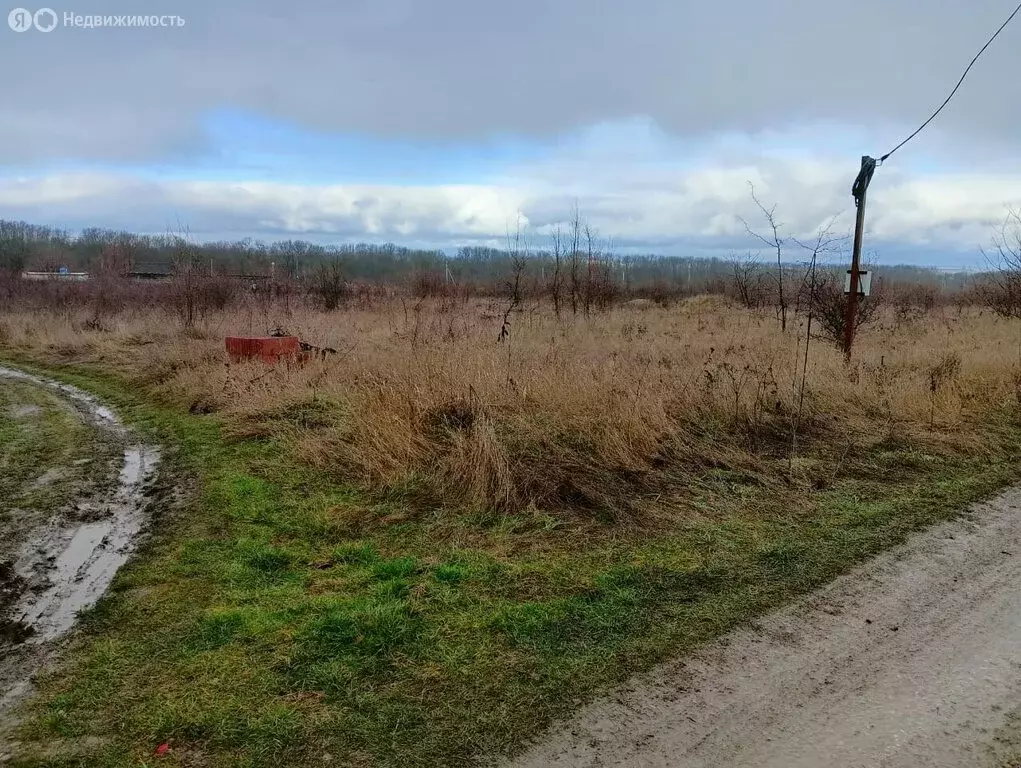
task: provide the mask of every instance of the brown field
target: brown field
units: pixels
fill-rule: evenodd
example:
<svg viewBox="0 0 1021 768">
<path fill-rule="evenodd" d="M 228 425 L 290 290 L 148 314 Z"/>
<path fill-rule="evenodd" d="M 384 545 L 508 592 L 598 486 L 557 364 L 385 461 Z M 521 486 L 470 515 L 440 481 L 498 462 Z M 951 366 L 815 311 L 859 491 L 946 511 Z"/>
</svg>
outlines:
<svg viewBox="0 0 1021 768">
<path fill-rule="evenodd" d="M 508 315 L 508 335 L 501 340 L 506 301 L 384 298 L 331 313 L 250 305 L 206 314 L 187 330 L 172 313 L 130 310 L 90 323 L 90 310 L 12 313 L 0 318 L 0 340 L 11 348 L 32 351 L 51 361 L 97 363 L 121 373 L 168 404 L 223 413 L 237 435 L 282 437 L 308 463 L 387 498 L 402 500 L 418 511 L 457 508 L 586 518 L 594 513 L 626 524 L 671 514 L 700 468 L 728 468 L 793 487 L 824 487 L 854 450 L 890 439 L 938 450 L 981 451 L 981 434 L 990 417 L 1021 398 L 1021 333 L 1015 323 L 976 307 L 949 307 L 911 313 L 886 308 L 860 333 L 850 366 L 832 341 L 813 335 L 806 352 L 806 317 L 797 316 L 784 333 L 771 312 L 744 309 L 719 296 L 697 296 L 666 307 L 636 301 L 605 312 L 558 318 L 540 301 Z M 224 335 L 264 333 L 276 326 L 338 352 L 297 366 L 230 365 L 224 356 Z"/>
</svg>

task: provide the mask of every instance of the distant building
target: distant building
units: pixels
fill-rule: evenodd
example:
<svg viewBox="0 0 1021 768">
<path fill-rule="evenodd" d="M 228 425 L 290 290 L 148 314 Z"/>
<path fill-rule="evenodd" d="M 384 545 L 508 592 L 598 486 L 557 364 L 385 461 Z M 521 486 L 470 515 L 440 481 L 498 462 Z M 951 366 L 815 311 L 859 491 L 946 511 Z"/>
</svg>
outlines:
<svg viewBox="0 0 1021 768">
<path fill-rule="evenodd" d="M 41 281 L 68 281 L 77 282 L 89 280 L 89 273 L 85 272 L 72 272 L 65 269 L 58 271 L 27 271 L 22 273 L 22 278 L 26 280 Z"/>
<path fill-rule="evenodd" d="M 169 263 L 141 263 L 136 265 L 126 274 L 130 279 L 139 280 L 169 280 L 173 275 L 173 266 Z"/>
</svg>

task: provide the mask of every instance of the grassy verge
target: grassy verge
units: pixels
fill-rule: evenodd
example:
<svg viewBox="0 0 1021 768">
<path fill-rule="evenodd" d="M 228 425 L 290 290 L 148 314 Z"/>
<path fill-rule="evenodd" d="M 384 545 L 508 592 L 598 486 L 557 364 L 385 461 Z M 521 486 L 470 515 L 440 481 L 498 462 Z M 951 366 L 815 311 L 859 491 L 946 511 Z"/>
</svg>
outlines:
<svg viewBox="0 0 1021 768">
<path fill-rule="evenodd" d="M 0 532 L 0 571 L 8 569 L 29 532 L 69 505 L 75 496 L 107 479 L 107 464 L 118 456 L 117 448 L 78 416 L 65 400 L 46 390 L 26 382 L 4 378 L 0 382 Z"/>
<path fill-rule="evenodd" d="M 0 496 L 5 502 L 0 518 L 6 530 L 20 523 L 13 518 L 13 510 L 51 510 L 66 502 L 83 473 L 82 468 L 89 459 L 86 448 L 90 441 L 90 428 L 83 424 L 59 397 L 24 382 L 4 379 L 0 381 Z"/>
<path fill-rule="evenodd" d="M 303 463 L 273 438 L 230 440 L 217 416 L 197 416 L 148 404 L 117 380 L 92 371 L 63 369 L 60 376 L 116 404 L 128 421 L 171 446 L 169 466 L 198 490 L 182 507 L 161 517 L 141 555 L 118 575 L 111 593 L 89 615 L 61 665 L 40 681 L 40 694 L 27 711 L 16 766 L 132 766 L 146 764 L 222 766 L 317 765 L 429 766 L 466 764 L 508 752 L 586 699 L 631 673 L 711 639 L 735 624 L 819 584 L 918 528 L 944 518 L 1017 477 L 1021 431 L 1011 417 L 985 425 L 983 452 L 929 452 L 890 440 L 845 457 L 829 486 L 806 496 L 734 471 L 708 471 L 692 481 L 691 514 L 651 532 L 588 528 L 583 535 L 541 517 L 408 518 L 397 503 L 374 503 Z M 165 756 L 152 757 L 159 744 L 171 745 Z"/>
</svg>

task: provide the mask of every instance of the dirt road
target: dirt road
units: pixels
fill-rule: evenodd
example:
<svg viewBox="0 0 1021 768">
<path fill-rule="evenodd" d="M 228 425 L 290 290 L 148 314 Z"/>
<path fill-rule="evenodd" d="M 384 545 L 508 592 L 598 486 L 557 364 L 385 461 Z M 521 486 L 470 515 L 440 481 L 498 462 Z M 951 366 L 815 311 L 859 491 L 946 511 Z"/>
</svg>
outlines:
<svg viewBox="0 0 1021 768">
<path fill-rule="evenodd" d="M 514 766 L 655 766 L 720 768 L 919 767 L 927 768 L 1021 764 L 1007 758 L 1003 727 L 1021 702 L 1021 488 L 972 509 L 965 518 L 919 534 L 906 545 L 863 566 L 806 599 L 734 633 L 695 658 L 668 665 L 589 706 L 526 753 Z"/>
<path fill-rule="evenodd" d="M 0 742 L 6 714 L 28 685 L 56 641 L 72 627 L 78 612 L 94 604 L 105 592 L 119 567 L 127 560 L 146 521 L 147 494 L 159 457 L 158 450 L 139 441 L 109 409 L 79 389 L 0 366 L 0 402 L 4 409 L 2 424 L 7 441 L 0 454 L 4 482 L 0 513 L 4 526 L 0 547 Z"/>
</svg>

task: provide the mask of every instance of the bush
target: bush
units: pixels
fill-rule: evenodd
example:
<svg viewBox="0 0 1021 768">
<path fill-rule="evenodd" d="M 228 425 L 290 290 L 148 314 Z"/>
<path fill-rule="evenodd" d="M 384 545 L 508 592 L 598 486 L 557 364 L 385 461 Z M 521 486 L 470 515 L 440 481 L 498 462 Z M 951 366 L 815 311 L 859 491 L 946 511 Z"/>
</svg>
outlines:
<svg viewBox="0 0 1021 768">
<path fill-rule="evenodd" d="M 308 291 L 313 299 L 314 304 L 323 311 L 333 311 L 344 305 L 351 293 L 350 285 L 344 277 L 342 266 L 335 261 L 321 266 L 313 272 L 308 282 Z"/>
<path fill-rule="evenodd" d="M 815 285 L 809 288 L 810 292 L 809 300 L 813 315 L 819 323 L 825 336 L 836 343 L 841 343 L 844 337 L 847 299 L 841 279 L 835 274 L 820 274 L 816 276 Z M 855 326 L 856 330 L 874 319 L 882 303 L 882 297 L 878 283 L 874 283 L 872 296 L 862 297 L 857 304 L 856 322 Z"/>
</svg>

